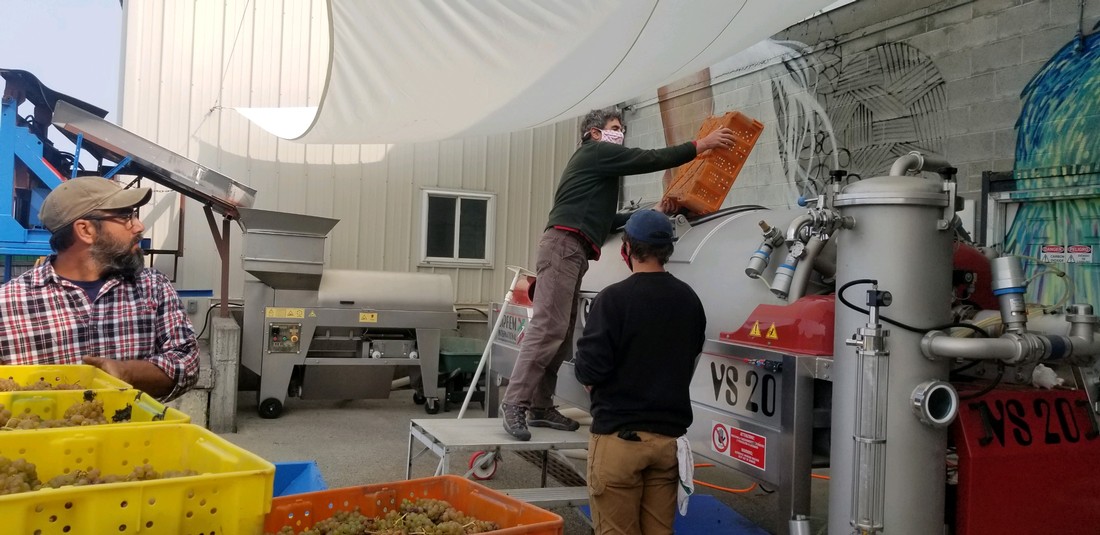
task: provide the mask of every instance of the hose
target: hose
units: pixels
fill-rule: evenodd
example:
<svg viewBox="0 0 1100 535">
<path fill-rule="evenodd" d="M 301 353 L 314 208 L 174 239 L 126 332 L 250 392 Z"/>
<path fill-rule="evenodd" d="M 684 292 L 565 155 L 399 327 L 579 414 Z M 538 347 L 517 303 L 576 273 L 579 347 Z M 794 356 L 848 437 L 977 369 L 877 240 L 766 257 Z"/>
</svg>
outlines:
<svg viewBox="0 0 1100 535">
<path fill-rule="evenodd" d="M 693 482 L 698 485 L 709 488 L 735 494 L 747 493 L 753 490 L 758 486 L 757 483 L 752 483 L 750 486 L 743 489 L 735 489 L 724 487 L 709 483 L 704 482 L 697 479 L 693 479 Z M 700 468 L 712 467 L 715 465 L 708 463 L 696 463 L 693 467 Z"/>
<path fill-rule="evenodd" d="M 931 331 L 942 330 L 955 327 L 969 329 L 979 334 L 985 338 L 990 338 L 989 333 L 983 329 L 975 325 L 961 322 L 953 322 L 948 324 L 927 328 L 920 328 L 911 326 L 889 318 L 880 314 L 879 319 L 884 322 L 915 333 L 924 334 Z M 877 284 L 877 280 L 871 279 L 855 279 L 843 285 L 837 290 L 836 295 L 837 299 L 847 307 L 863 314 L 869 314 L 869 310 L 858 307 L 844 298 L 843 294 L 845 290 L 852 286 L 859 284 Z"/>
<path fill-rule="evenodd" d="M 824 248 L 827 241 L 820 238 L 820 236 L 815 235 L 810 240 L 805 248 L 804 255 L 795 270 L 787 299 L 789 303 L 797 300 L 803 296 L 814 268 L 814 263 L 820 253 Z"/>
</svg>

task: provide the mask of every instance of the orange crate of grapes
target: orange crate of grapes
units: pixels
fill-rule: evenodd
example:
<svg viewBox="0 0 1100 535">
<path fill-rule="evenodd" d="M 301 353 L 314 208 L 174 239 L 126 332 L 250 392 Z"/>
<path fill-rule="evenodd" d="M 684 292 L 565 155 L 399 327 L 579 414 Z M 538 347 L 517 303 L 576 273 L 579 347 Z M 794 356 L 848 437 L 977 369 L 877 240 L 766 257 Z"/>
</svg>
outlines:
<svg viewBox="0 0 1100 535">
<path fill-rule="evenodd" d="M 720 208 L 749 155 L 763 131 L 764 124 L 739 112 L 730 112 L 720 117 L 710 117 L 705 120 L 699 130 L 698 139 L 722 127 L 727 127 L 734 131 L 735 139 L 735 146 L 729 149 L 712 149 L 698 156 L 692 161 L 678 169 L 671 184 L 664 196 L 672 199 L 691 212 L 698 215 L 712 213 Z"/>
<path fill-rule="evenodd" d="M 271 510 L 264 522 L 264 533 L 300 533 L 339 513 L 354 510 L 367 517 L 382 517 L 392 511 L 399 511 L 403 500 L 415 501 L 419 499 L 445 500 L 454 508 L 475 519 L 495 523 L 499 528 L 485 533 L 495 535 L 562 535 L 564 522 L 560 516 L 503 494 L 472 481 L 453 475 L 444 475 L 434 477 L 337 489 L 279 497 L 273 499 Z"/>
</svg>

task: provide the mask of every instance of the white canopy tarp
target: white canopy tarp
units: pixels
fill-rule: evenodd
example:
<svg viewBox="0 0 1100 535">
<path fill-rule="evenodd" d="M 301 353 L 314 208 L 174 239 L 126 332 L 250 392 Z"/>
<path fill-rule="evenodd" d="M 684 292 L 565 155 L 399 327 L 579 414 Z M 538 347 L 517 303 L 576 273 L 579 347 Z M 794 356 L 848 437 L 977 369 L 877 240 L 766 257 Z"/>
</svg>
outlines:
<svg viewBox="0 0 1100 535">
<path fill-rule="evenodd" d="M 516 131 L 562 120 L 633 98 L 719 62 L 818 11 L 833 0 L 398 0 L 386 1 L 330 0 L 331 40 L 328 80 L 318 108 L 237 108 L 246 117 L 279 137 L 306 143 L 384 143 L 413 142 Z"/>
</svg>

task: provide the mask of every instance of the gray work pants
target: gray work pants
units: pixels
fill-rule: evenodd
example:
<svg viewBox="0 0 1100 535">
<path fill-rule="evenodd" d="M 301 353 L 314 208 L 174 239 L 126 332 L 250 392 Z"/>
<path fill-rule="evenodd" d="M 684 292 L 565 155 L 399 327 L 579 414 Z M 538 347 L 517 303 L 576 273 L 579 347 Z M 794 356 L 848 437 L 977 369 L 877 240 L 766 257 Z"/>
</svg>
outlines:
<svg viewBox="0 0 1100 535">
<path fill-rule="evenodd" d="M 577 312 L 577 295 L 580 289 L 580 282 L 588 268 L 588 258 L 591 247 L 581 234 L 552 228 L 545 231 L 539 240 L 536 267 L 536 280 L 533 304 L 533 318 L 524 331 L 517 362 L 511 376 L 503 401 L 508 404 L 529 408 L 544 409 L 552 406 L 559 367 L 571 356 L 573 334 Z"/>
</svg>

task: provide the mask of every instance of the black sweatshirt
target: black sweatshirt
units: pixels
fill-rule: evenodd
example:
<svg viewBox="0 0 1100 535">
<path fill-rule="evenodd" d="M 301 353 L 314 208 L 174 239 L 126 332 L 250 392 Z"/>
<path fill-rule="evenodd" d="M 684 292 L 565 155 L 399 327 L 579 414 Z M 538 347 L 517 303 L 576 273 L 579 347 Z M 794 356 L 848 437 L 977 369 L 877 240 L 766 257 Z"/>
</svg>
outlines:
<svg viewBox="0 0 1100 535">
<path fill-rule="evenodd" d="M 696 155 L 695 144 L 690 142 L 667 148 L 649 150 L 625 147 L 611 143 L 586 140 L 570 159 L 562 175 L 545 229 L 557 226 L 567 227 L 579 231 L 592 243 L 598 247 L 602 245 L 611 229 L 612 221 L 616 211 L 620 176 L 642 174 L 668 169 L 690 162 Z"/>
<path fill-rule="evenodd" d="M 623 430 L 646 431 L 675 437 L 683 435 L 692 421 L 689 388 L 697 357 L 701 351 L 705 336 L 706 319 L 703 307 L 696 293 L 685 283 L 665 272 L 653 273 L 637 273 L 604 289 L 594 300 L 587 318 L 583 336 L 577 342 L 575 373 L 582 384 L 591 386 L 592 433 L 607 434 Z"/>
</svg>

